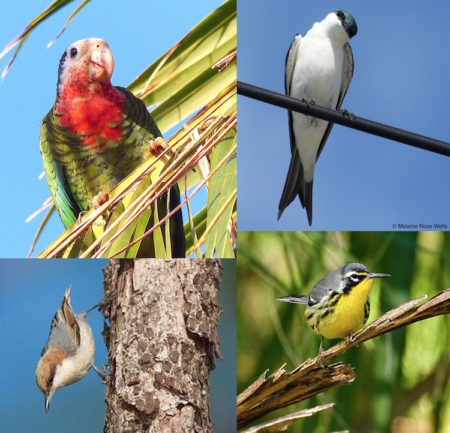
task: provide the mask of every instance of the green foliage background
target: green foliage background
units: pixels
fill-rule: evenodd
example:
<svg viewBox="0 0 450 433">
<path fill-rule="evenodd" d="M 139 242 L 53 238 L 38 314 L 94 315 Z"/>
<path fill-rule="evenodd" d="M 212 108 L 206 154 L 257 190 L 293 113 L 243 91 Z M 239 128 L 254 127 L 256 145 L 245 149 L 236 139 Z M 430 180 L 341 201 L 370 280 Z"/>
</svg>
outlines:
<svg viewBox="0 0 450 433">
<path fill-rule="evenodd" d="M 449 286 L 450 276 L 450 234 L 443 232 L 300 232 L 296 233 L 276 232 L 239 232 L 238 277 L 237 297 L 238 343 L 237 368 L 238 394 L 268 368 L 270 374 L 284 363 L 289 371 L 305 360 L 317 354 L 320 338 L 307 327 L 302 306 L 275 302 L 275 298 L 292 293 L 307 293 L 320 278 L 345 263 L 362 262 L 375 272 L 391 273 L 391 278 L 376 282 L 371 291 L 371 311 L 369 322 L 389 310 L 410 299 L 426 294 L 430 297 Z M 371 340 L 337 358 L 355 367 L 356 379 L 352 384 L 326 392 L 314 398 L 268 415 L 267 420 L 300 409 L 335 401 L 335 407 L 310 418 L 298 421 L 289 428 L 289 432 L 312 432 L 316 433 L 348 430 L 352 432 L 402 432 L 450 433 L 450 319 L 448 315 L 422 321 Z M 325 341 L 325 349 L 333 343 Z"/>
</svg>

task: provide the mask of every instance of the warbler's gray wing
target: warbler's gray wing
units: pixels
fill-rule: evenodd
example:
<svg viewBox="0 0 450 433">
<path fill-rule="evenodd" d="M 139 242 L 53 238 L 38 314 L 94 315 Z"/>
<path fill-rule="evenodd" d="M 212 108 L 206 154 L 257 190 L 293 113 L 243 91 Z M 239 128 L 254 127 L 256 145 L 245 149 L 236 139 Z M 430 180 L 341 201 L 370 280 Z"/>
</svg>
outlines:
<svg viewBox="0 0 450 433">
<path fill-rule="evenodd" d="M 80 344 L 80 329 L 70 304 L 70 292 L 71 288 L 69 287 L 66 291 L 60 308 L 56 313 L 52 321 L 49 336 L 47 342 L 42 351 L 41 357 L 51 348 L 59 348 L 63 350 L 69 355 L 73 355 L 76 351 Z"/>
<path fill-rule="evenodd" d="M 310 305 L 312 305 L 318 302 L 323 298 L 330 295 L 339 285 L 341 273 L 342 268 L 339 268 L 322 279 L 314 286 L 309 295 Z"/>
<path fill-rule="evenodd" d="M 336 106 L 336 110 L 339 110 L 342 104 L 344 98 L 346 94 L 351 80 L 353 75 L 354 67 L 354 63 L 352 50 L 350 44 L 346 43 L 343 48 L 344 53 L 341 86 Z M 329 122 L 326 130 L 320 144 L 317 154 L 316 161 L 317 161 L 327 140 L 332 128 L 334 124 L 333 122 Z"/>
<path fill-rule="evenodd" d="M 278 220 L 280 217 L 284 210 L 294 199 L 297 194 L 299 195 L 302 206 L 304 207 L 304 197 L 302 184 L 303 176 L 303 169 L 297 147 L 295 142 L 295 138 L 293 128 L 293 120 L 292 111 L 288 109 L 288 121 L 290 142 L 291 156 L 290 164 L 289 168 L 279 205 Z M 300 35 L 296 35 L 291 44 L 286 57 L 285 66 L 285 93 L 289 96 L 291 93 L 291 87 L 296 60 L 299 54 L 302 36 Z"/>
</svg>

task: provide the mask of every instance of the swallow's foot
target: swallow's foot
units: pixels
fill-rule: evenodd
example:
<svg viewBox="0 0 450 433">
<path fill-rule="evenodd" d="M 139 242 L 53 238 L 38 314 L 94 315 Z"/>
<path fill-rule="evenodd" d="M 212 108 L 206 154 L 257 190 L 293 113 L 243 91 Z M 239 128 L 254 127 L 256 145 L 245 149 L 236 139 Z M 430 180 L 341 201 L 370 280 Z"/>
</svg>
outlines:
<svg viewBox="0 0 450 433">
<path fill-rule="evenodd" d="M 100 191 L 92 200 L 92 207 L 93 205 L 94 209 L 98 209 L 100 207 L 109 200 L 109 194 L 103 191 Z"/>
<path fill-rule="evenodd" d="M 166 142 L 163 137 L 158 137 L 156 138 L 150 142 L 149 147 L 150 153 L 155 156 L 159 155 L 159 154 L 168 149 L 168 151 L 172 156 L 174 155 L 173 151 L 169 148 Z"/>
<path fill-rule="evenodd" d="M 349 117 L 351 120 L 355 120 L 356 118 L 355 114 L 351 112 L 346 109 L 342 109 L 344 110 L 341 110 L 344 115 L 345 116 Z"/>
<path fill-rule="evenodd" d="M 313 105 L 317 104 L 316 103 L 314 99 L 310 99 L 308 102 L 309 104 Z"/>
</svg>

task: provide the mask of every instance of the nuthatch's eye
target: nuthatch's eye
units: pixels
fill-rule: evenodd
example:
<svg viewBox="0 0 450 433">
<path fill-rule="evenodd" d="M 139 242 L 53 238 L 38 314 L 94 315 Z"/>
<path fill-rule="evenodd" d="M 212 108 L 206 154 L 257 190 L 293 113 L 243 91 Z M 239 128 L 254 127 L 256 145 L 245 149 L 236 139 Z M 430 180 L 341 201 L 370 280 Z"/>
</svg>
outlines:
<svg viewBox="0 0 450 433">
<path fill-rule="evenodd" d="M 73 58 L 77 55 L 78 51 L 77 52 L 77 48 L 73 47 L 72 49 L 71 47 L 70 53 L 70 57 Z"/>
</svg>

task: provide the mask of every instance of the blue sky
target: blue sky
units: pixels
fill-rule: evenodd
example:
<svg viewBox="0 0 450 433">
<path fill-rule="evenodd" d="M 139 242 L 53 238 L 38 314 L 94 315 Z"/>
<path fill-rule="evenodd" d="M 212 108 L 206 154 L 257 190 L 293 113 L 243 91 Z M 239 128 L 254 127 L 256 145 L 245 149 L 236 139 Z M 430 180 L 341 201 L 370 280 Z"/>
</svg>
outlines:
<svg viewBox="0 0 450 433">
<path fill-rule="evenodd" d="M 358 26 L 358 33 L 350 42 L 354 53 L 355 73 L 342 107 L 357 115 L 450 142 L 448 115 L 450 60 L 448 55 L 450 3 L 442 2 L 423 3 L 416 0 L 405 2 L 380 1 L 369 5 L 365 2 L 334 0 L 315 2 L 287 0 L 279 4 L 248 0 L 238 3 L 238 80 L 284 93 L 284 65 L 286 53 L 294 35 L 308 31 L 314 22 L 322 20 L 328 13 L 342 8 L 352 12 Z M 335 125 L 316 167 L 313 202 L 313 230 L 391 230 L 394 224 L 450 224 L 450 160 L 446 157 Z M 290 157 L 288 127 L 286 110 L 243 97 L 238 97 L 238 202 L 240 230 L 309 230 L 306 215 L 297 198 L 277 221 L 278 205 L 287 172 Z"/>
<path fill-rule="evenodd" d="M 27 224 L 23 221 L 50 196 L 45 179 L 39 181 L 38 177 L 43 168 L 39 147 L 40 121 L 54 104 L 58 63 L 63 52 L 72 42 L 85 37 L 101 37 L 109 42 L 115 61 L 115 69 L 112 80 L 113 84 L 126 86 L 151 63 L 171 47 L 201 20 L 220 5 L 223 1 L 215 0 L 206 2 L 169 0 L 162 3 L 154 2 L 109 2 L 92 1 L 77 15 L 63 34 L 50 49 L 46 48 L 47 43 L 54 38 L 70 14 L 81 1 L 71 3 L 38 27 L 28 39 L 5 79 L 0 85 L 0 99 L 2 150 L 3 167 L 0 176 L 0 193 L 3 199 L 2 222 L 0 233 L 0 257 L 25 257 L 40 223 L 42 216 Z M 9 0 L 0 2 L 0 50 L 21 31 L 28 22 L 36 16 L 49 4 L 51 0 L 38 0 L 27 3 L 26 7 L 19 8 L 16 1 Z M 40 252 L 63 231 L 63 227 L 58 216 L 54 214 L 34 252 Z M 194 199 L 192 204 L 194 212 L 204 205 L 205 195 L 202 203 Z M 5 67 L 10 56 L 0 62 L 1 71 Z"/>
<path fill-rule="evenodd" d="M 103 298 L 103 277 L 102 270 L 106 264 L 106 260 L 53 259 L 49 260 L 1 259 L 0 264 L 0 340 L 2 344 L 0 386 L 0 432 L 79 432 L 92 433 L 101 431 L 104 422 L 105 406 L 105 387 L 94 371 L 90 370 L 82 381 L 56 391 L 49 412 L 45 414 L 43 396 L 37 387 L 34 376 L 41 351 L 47 339 L 52 318 L 59 306 L 67 286 L 72 285 L 71 305 L 76 313 L 86 310 Z M 236 282 L 235 261 L 225 260 L 221 289 L 219 293 L 219 301 L 224 310 L 219 322 L 219 333 L 224 360 L 216 362 L 216 368 L 211 374 L 211 411 L 217 432 L 229 432 L 230 420 L 235 419 L 236 377 L 236 343 L 235 292 Z M 87 318 L 92 328 L 96 344 L 95 363 L 99 367 L 107 363 L 107 353 L 102 339 L 103 317 L 98 311 L 92 311 Z"/>
</svg>

